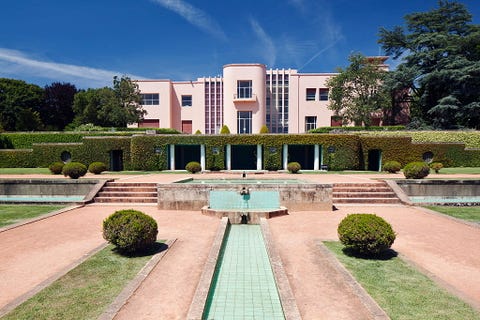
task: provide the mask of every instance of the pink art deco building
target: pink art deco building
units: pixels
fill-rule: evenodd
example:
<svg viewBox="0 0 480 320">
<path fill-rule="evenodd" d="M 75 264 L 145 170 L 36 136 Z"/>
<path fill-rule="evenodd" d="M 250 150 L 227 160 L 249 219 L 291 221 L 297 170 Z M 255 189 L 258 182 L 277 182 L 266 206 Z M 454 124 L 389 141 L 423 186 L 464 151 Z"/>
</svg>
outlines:
<svg viewBox="0 0 480 320">
<path fill-rule="evenodd" d="M 292 69 L 267 69 L 264 64 L 228 64 L 223 67 L 223 77 L 213 77 L 199 78 L 195 81 L 145 80 L 137 80 L 142 97 L 142 106 L 147 112 L 142 123 L 136 124 L 140 127 L 152 127 L 173 128 L 185 133 L 195 133 L 197 130 L 205 134 L 218 134 L 223 125 L 227 125 L 231 133 L 244 134 L 258 133 L 263 125 L 267 126 L 270 133 L 303 133 L 313 128 L 340 125 L 335 119 L 333 112 L 328 107 L 329 91 L 325 81 L 335 73 L 300 73 Z"/>
</svg>

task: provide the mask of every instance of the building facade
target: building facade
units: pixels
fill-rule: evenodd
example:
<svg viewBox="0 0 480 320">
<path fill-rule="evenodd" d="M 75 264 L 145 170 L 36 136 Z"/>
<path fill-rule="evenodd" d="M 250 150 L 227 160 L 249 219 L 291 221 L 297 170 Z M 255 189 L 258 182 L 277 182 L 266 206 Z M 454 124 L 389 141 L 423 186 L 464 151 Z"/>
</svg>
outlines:
<svg viewBox="0 0 480 320">
<path fill-rule="evenodd" d="M 195 81 L 145 80 L 137 80 L 142 98 L 142 107 L 147 111 L 142 123 L 135 124 L 141 127 L 154 127 L 173 128 L 185 133 L 194 133 L 198 131 L 207 134 L 218 134 L 224 124 L 228 127 L 231 133 L 242 134 L 259 133 L 262 126 L 266 125 L 271 133 L 303 133 L 318 127 L 340 125 L 335 119 L 333 112 L 327 108 L 329 92 L 326 82 L 334 73 L 321 73 L 315 74 L 299 73 L 293 69 L 268 69 L 262 64 L 228 64 L 223 67 L 223 76 L 199 78 Z"/>
</svg>

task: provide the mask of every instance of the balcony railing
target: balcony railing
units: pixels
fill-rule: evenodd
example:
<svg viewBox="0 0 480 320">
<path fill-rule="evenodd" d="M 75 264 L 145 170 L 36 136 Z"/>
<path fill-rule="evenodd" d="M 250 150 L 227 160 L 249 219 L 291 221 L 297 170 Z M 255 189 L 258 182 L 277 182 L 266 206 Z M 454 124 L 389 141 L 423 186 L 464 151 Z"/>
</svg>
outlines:
<svg viewBox="0 0 480 320">
<path fill-rule="evenodd" d="M 242 95 L 234 94 L 233 99 L 236 102 L 249 102 L 256 101 L 256 94 L 246 95 Z"/>
</svg>

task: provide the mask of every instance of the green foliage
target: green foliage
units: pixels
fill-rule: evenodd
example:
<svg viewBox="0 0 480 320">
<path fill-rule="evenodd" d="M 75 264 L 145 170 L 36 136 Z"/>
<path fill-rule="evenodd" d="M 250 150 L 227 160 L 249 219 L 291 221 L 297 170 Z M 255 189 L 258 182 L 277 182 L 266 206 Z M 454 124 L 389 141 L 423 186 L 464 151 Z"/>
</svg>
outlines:
<svg viewBox="0 0 480 320">
<path fill-rule="evenodd" d="M 97 126 L 91 123 L 85 123 L 87 124 L 82 124 L 77 126 L 71 129 L 73 130 L 70 131 L 87 132 L 95 131 L 98 132 L 105 131 L 105 128 L 101 127 L 102 126 Z"/>
<path fill-rule="evenodd" d="M 63 162 L 57 161 L 58 162 L 54 162 L 48 166 L 49 169 L 52 174 L 61 174 L 63 170 L 64 164 Z"/>
<path fill-rule="evenodd" d="M 10 138 L 5 135 L 0 134 L 0 149 L 14 149 L 13 144 L 10 139 Z"/>
<path fill-rule="evenodd" d="M 195 134 L 202 134 L 202 133 L 198 128 L 195 132 Z"/>
<path fill-rule="evenodd" d="M 50 85 L 45 86 L 44 91 L 45 92 L 44 101 L 40 109 L 40 116 L 45 127 L 49 130 L 62 130 L 74 120 L 73 105 L 74 97 L 77 92 L 77 89 L 74 84 L 55 82 Z"/>
<path fill-rule="evenodd" d="M 392 160 L 387 162 L 383 165 L 383 171 L 386 171 L 390 173 L 396 173 L 400 171 L 402 167 L 400 162 Z"/>
<path fill-rule="evenodd" d="M 220 134 L 230 134 L 230 131 L 227 125 L 223 125 L 220 131 Z"/>
<path fill-rule="evenodd" d="M 430 169 L 428 165 L 426 163 L 422 162 L 411 162 L 406 165 L 403 170 L 404 176 L 408 179 L 421 179 L 425 177 L 430 173 Z"/>
<path fill-rule="evenodd" d="M 202 171 L 201 164 L 195 161 L 188 162 L 185 168 L 187 171 L 194 174 L 201 171 L 201 169 Z"/>
<path fill-rule="evenodd" d="M 382 83 L 387 72 L 378 66 L 383 61 L 367 58 L 360 54 L 353 54 L 349 57 L 350 65 L 345 69 L 339 69 L 339 74 L 330 78 L 327 82 L 327 86 L 330 87 L 330 103 L 328 108 L 334 111 L 336 115 L 341 117 L 345 123 L 353 123 L 357 125 L 363 125 L 367 127 L 370 125 L 373 114 L 382 111 L 390 105 L 391 101 L 388 91 L 383 90 Z"/>
<path fill-rule="evenodd" d="M 96 174 L 100 174 L 108 169 L 105 163 L 101 162 L 92 162 L 88 167 L 88 171 L 91 173 Z"/>
<path fill-rule="evenodd" d="M 405 27 L 397 26 L 390 30 L 381 27 L 379 41 L 382 45 L 387 55 L 392 55 L 394 59 L 401 58 L 402 62 L 392 74 L 395 80 L 388 83 L 391 90 L 401 90 L 412 93 L 413 97 L 407 97 L 412 109 L 412 115 L 438 128 L 456 128 L 460 127 L 479 128 L 480 122 L 480 65 L 480 25 L 472 25 L 472 16 L 467 10 L 464 4 L 456 1 L 449 1 L 439 0 L 439 7 L 430 11 L 413 13 L 405 16 Z"/>
<path fill-rule="evenodd" d="M 297 162 L 289 162 L 287 165 L 287 170 L 291 173 L 298 173 L 301 169 L 301 165 Z"/>
<path fill-rule="evenodd" d="M 43 125 L 41 121 L 39 111 L 44 99 L 44 90 L 37 85 L 29 84 L 23 81 L 19 80 L 0 78 L 0 128 L 6 131 L 11 131 L 22 130 L 29 131 L 42 129 Z"/>
<path fill-rule="evenodd" d="M 434 162 L 429 165 L 429 166 L 433 171 L 434 169 L 434 172 L 438 174 L 441 169 L 443 168 L 443 164 L 439 162 Z"/>
<path fill-rule="evenodd" d="M 138 85 L 125 76 L 121 78 L 114 77 L 113 82 L 113 88 L 88 89 L 87 91 L 82 91 L 76 94 L 74 100 L 74 108 L 75 116 L 74 123 L 78 125 L 91 123 L 96 126 L 111 127 L 126 127 L 128 123 L 140 122 L 145 112 L 140 106 L 141 99 Z"/>
<path fill-rule="evenodd" d="M 336 132 L 334 133 L 343 132 L 368 131 L 368 132 L 373 131 L 397 131 L 404 130 L 405 126 L 401 125 L 398 125 L 394 126 L 372 126 L 366 127 L 360 126 L 353 126 L 331 127 L 321 127 L 314 129 L 309 130 L 308 132 L 311 133 L 329 133 Z"/>
<path fill-rule="evenodd" d="M 7 149 L 9 150 L 0 150 L 0 167 L 5 168 L 30 168 L 37 167 L 37 159 L 32 156 L 32 150 L 25 149 L 21 150 L 13 150 Z M 47 166 L 49 165 L 47 164 L 52 162 L 51 160 L 44 165 Z"/>
<path fill-rule="evenodd" d="M 62 169 L 62 173 L 64 176 L 68 176 L 72 179 L 77 179 L 80 177 L 84 176 L 87 172 L 87 168 L 84 164 L 77 162 L 69 162 L 64 165 Z"/>
<path fill-rule="evenodd" d="M 125 253 L 129 254 L 145 250 L 147 249 L 155 243 L 158 232 L 158 226 L 155 220 L 142 212 L 130 209 L 131 210 L 121 210 L 116 212 L 103 221 L 103 235 L 104 239 L 116 246 L 119 251 Z"/>
<path fill-rule="evenodd" d="M 342 243 L 347 249 L 359 254 L 368 256 L 372 255 L 376 255 L 390 248 L 396 237 L 395 233 L 389 223 L 382 218 L 373 214 L 348 214 L 340 223 L 337 230 L 339 238 Z"/>
<path fill-rule="evenodd" d="M 264 134 L 269 133 L 269 130 L 267 126 L 265 125 L 263 125 L 260 130 L 259 132 L 260 134 Z"/>
</svg>

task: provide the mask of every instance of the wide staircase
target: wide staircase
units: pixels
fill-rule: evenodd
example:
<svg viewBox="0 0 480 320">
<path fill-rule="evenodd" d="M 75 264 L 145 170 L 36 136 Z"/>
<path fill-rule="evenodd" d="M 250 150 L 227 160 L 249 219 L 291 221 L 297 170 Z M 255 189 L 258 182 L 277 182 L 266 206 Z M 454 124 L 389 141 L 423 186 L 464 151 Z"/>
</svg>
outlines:
<svg viewBox="0 0 480 320">
<path fill-rule="evenodd" d="M 118 182 L 107 182 L 93 200 L 97 203 L 137 203 L 152 204 L 157 203 L 157 183 L 140 183 Z"/>
<path fill-rule="evenodd" d="M 334 183 L 332 192 L 333 204 L 338 204 L 340 205 L 349 204 L 401 204 L 400 200 L 390 187 L 384 182 L 368 182 L 366 183 Z"/>
</svg>

